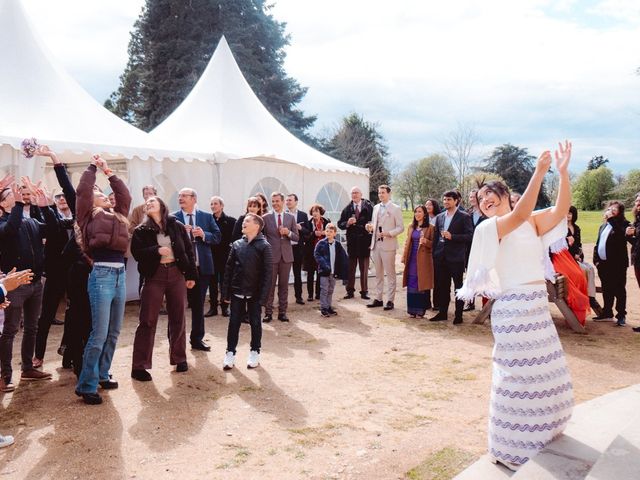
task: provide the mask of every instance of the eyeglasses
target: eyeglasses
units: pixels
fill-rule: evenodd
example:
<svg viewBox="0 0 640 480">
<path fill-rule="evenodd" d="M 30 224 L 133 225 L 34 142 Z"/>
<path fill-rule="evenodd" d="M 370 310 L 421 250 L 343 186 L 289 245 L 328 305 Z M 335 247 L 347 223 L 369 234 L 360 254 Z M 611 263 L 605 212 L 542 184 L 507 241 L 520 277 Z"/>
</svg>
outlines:
<svg viewBox="0 0 640 480">
<path fill-rule="evenodd" d="M 181 193 L 177 196 L 180 197 L 192 197 L 195 195 L 191 194 Z"/>
</svg>

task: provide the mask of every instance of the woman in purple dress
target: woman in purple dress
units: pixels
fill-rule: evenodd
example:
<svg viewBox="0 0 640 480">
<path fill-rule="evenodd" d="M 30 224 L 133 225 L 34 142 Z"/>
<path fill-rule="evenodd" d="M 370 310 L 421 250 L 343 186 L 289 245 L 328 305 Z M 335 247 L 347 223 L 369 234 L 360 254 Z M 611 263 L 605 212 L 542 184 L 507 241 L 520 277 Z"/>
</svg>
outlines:
<svg viewBox="0 0 640 480">
<path fill-rule="evenodd" d="M 427 309 L 431 308 L 430 291 L 433 287 L 433 270 L 432 249 L 434 226 L 430 224 L 427 208 L 420 204 L 414 211 L 414 219 L 408 230 L 408 234 L 405 243 L 402 262 L 405 266 L 403 274 L 403 287 L 407 287 L 407 311 L 411 318 L 423 317 Z"/>
</svg>

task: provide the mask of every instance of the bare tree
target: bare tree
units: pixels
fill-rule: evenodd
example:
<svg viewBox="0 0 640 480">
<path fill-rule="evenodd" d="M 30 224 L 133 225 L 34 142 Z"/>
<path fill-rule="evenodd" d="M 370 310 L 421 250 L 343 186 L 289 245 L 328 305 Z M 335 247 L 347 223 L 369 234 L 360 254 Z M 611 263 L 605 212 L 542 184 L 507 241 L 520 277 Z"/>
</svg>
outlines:
<svg viewBox="0 0 640 480">
<path fill-rule="evenodd" d="M 466 182 L 464 181 L 471 172 L 471 166 L 470 162 L 473 149 L 479 140 L 474 128 L 470 124 L 458 123 L 456 129 L 450 133 L 443 143 L 444 153 L 455 169 L 459 188 L 464 199 L 468 195 Z"/>
</svg>

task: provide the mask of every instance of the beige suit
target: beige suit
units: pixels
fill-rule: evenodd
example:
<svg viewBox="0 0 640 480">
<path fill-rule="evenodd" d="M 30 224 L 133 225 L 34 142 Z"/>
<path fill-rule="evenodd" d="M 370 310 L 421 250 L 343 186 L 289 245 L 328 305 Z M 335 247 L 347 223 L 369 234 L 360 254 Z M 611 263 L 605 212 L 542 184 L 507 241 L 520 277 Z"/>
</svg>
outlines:
<svg viewBox="0 0 640 480">
<path fill-rule="evenodd" d="M 389 201 L 385 207 L 380 203 L 374 207 L 372 216 L 373 234 L 370 247 L 371 251 L 371 258 L 374 263 L 376 275 L 374 291 L 374 299 L 383 301 L 384 280 L 385 272 L 387 276 L 387 302 L 394 302 L 396 287 L 396 280 L 395 259 L 398 246 L 397 236 L 404 231 L 401 207 Z M 378 237 L 380 231 L 390 234 L 379 241 Z"/>
</svg>

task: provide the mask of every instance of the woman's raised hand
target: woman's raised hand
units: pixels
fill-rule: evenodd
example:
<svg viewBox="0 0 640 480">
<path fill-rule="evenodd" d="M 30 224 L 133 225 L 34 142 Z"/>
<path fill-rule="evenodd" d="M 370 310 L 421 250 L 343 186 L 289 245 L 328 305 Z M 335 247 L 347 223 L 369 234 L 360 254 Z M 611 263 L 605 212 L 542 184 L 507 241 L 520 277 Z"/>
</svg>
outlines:
<svg viewBox="0 0 640 480">
<path fill-rule="evenodd" d="M 551 165 L 551 160 L 552 160 L 550 151 L 546 150 L 538 158 L 536 166 L 537 170 L 545 174 L 549 169 Z"/>
<path fill-rule="evenodd" d="M 555 152 L 556 166 L 560 174 L 566 174 L 568 171 L 568 167 L 570 162 L 572 147 L 572 143 L 566 140 L 564 144 L 559 143 L 559 152 L 557 149 Z"/>
</svg>

